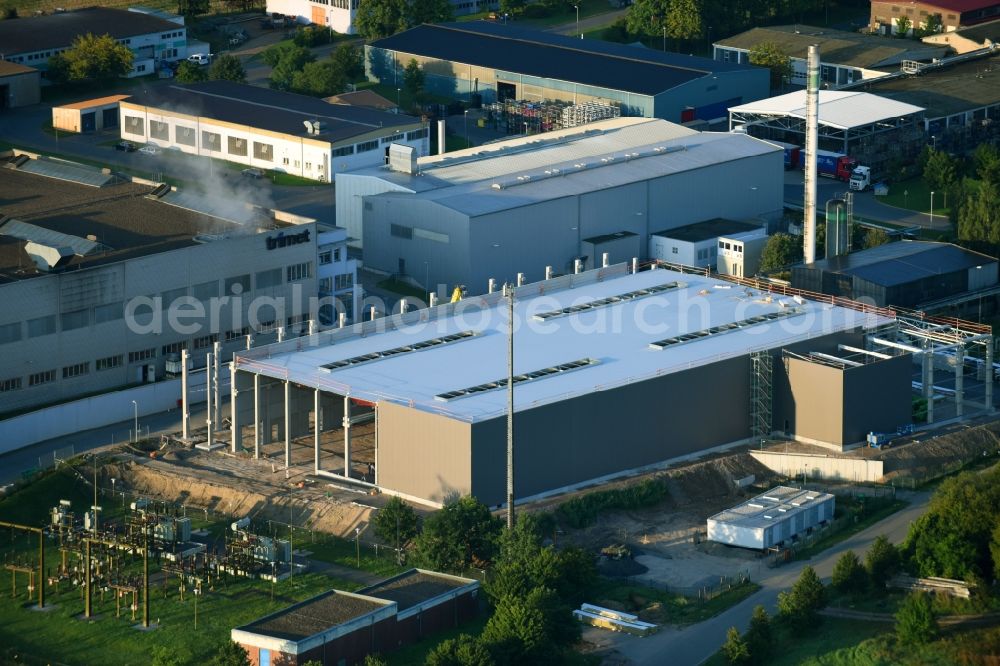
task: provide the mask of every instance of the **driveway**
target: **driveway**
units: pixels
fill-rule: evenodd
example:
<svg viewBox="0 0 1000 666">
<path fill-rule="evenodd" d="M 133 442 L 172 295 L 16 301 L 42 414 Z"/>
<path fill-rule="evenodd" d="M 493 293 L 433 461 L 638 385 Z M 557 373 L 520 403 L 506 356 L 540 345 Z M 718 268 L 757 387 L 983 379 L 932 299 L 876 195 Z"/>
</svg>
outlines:
<svg viewBox="0 0 1000 666">
<path fill-rule="evenodd" d="M 715 617 L 700 623 L 683 627 L 667 627 L 650 637 L 642 638 L 591 628 L 584 629 L 584 639 L 600 646 L 606 651 L 613 650 L 635 664 L 664 664 L 692 665 L 702 663 L 722 647 L 728 627 L 735 626 L 742 632 L 747 629 L 753 608 L 759 604 L 768 609 L 769 613 L 775 613 L 778 593 L 791 587 L 806 565 L 813 566 L 821 578 L 829 578 L 838 557 L 849 549 L 862 556 L 877 536 L 884 534 L 894 543 L 901 543 L 908 531 L 910 524 L 925 511 L 930 496 L 929 492 L 904 493 L 899 491 L 898 497 L 911 503 L 904 509 L 855 535 L 808 561 L 798 562 L 767 570 L 757 582 L 762 588 L 742 602 Z"/>
</svg>

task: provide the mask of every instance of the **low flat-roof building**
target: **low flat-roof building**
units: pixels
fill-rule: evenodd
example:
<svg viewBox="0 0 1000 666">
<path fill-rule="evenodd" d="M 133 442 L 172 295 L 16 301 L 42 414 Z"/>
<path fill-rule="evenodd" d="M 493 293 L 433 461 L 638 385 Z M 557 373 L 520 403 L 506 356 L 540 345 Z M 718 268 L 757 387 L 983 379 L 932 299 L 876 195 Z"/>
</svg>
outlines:
<svg viewBox="0 0 1000 666">
<path fill-rule="evenodd" d="M 341 172 L 386 163 L 390 143 L 412 146 L 418 156 L 429 153 L 428 125 L 419 118 L 346 105 L 329 104 L 317 98 L 226 81 L 211 81 L 187 85 L 165 85 L 151 88 L 120 102 L 122 139 L 178 149 L 186 153 L 222 159 L 258 168 L 283 172 L 319 181 L 330 182 Z"/>
<path fill-rule="evenodd" d="M 127 99 L 129 95 L 113 95 L 109 96 L 56 106 L 52 108 L 52 124 L 53 128 L 69 132 L 84 133 L 109 129 L 117 128 L 119 124 L 119 104 L 122 100 Z"/>
<path fill-rule="evenodd" d="M 252 665 L 298 666 L 313 660 L 323 664 L 361 664 L 367 655 L 390 652 L 444 630 L 453 628 L 477 614 L 479 581 L 423 570 L 413 569 L 354 593 L 332 590 L 232 630 L 231 639 L 246 648 Z"/>
<path fill-rule="evenodd" d="M 798 266 L 792 268 L 792 284 L 795 288 L 853 299 L 865 298 L 878 305 L 919 309 L 922 304 L 998 285 L 998 259 L 948 243 L 903 240 Z"/>
<path fill-rule="evenodd" d="M 36 104 L 40 101 L 40 73 L 37 69 L 9 61 L 0 59 L 0 110 Z"/>
<path fill-rule="evenodd" d="M 519 501 L 584 484 L 782 431 L 839 448 L 861 441 L 869 430 L 892 430 L 911 419 L 911 358 L 905 352 L 871 357 L 821 377 L 828 383 L 816 386 L 813 373 L 786 379 L 782 353 L 837 355 L 839 344 L 864 349 L 865 331 L 893 323 L 892 313 L 842 301 L 847 307 L 807 299 L 790 292 L 771 294 L 749 284 L 660 268 L 632 273 L 627 265 L 619 265 L 535 282 L 515 289 L 514 484 Z M 499 292 L 365 322 L 337 331 L 237 353 L 231 443 L 233 452 L 251 450 L 255 456 L 285 455 L 320 476 L 343 479 L 437 506 L 449 496 L 471 494 L 490 505 L 502 503 L 505 494 L 507 301 Z M 753 379 L 756 367 L 769 374 L 766 397 Z M 769 406 L 759 414 L 751 405 L 759 398 Z"/>
<path fill-rule="evenodd" d="M 824 87 L 833 88 L 865 79 L 881 77 L 898 70 L 903 61 L 929 61 L 947 55 L 948 47 L 831 29 L 796 24 L 789 25 L 758 27 L 713 43 L 713 58 L 726 62 L 749 63 L 749 54 L 754 47 L 764 42 L 773 43 L 790 58 L 792 70 L 789 83 L 802 86 L 806 84 L 808 46 L 819 45 L 822 62 L 820 76 Z"/>
<path fill-rule="evenodd" d="M 44 71 L 48 69 L 48 59 L 68 49 L 76 38 L 87 34 L 102 35 L 107 34 L 126 46 L 133 52 L 136 65 L 149 63 L 144 71 L 133 70 L 132 75 L 154 74 L 154 63 L 161 61 L 175 61 L 188 57 L 186 26 L 151 15 L 106 7 L 89 7 L 75 10 L 0 22 L 0 59 L 30 66 Z"/>
<path fill-rule="evenodd" d="M 833 519 L 835 508 L 835 498 L 832 494 L 783 486 L 779 486 L 707 519 L 707 536 L 709 540 L 729 545 L 759 550 L 786 545 L 800 536 Z"/>
<path fill-rule="evenodd" d="M 689 266 L 706 267 L 715 267 L 718 254 L 718 239 L 722 236 L 739 237 L 743 235 L 765 232 L 760 223 L 752 223 L 716 218 L 668 230 L 657 231 L 650 235 L 648 257 L 652 259 Z"/>
<path fill-rule="evenodd" d="M 433 290 L 435 285 L 465 284 L 475 292 L 484 290 L 490 278 L 513 281 L 520 272 L 530 281 L 542 278 L 548 265 L 557 273 L 573 272 L 578 259 L 586 269 L 602 265 L 604 251 L 616 257 L 628 241 L 613 249 L 597 249 L 589 240 L 607 241 L 608 234 L 631 233 L 640 260 L 646 257 L 650 233 L 712 218 L 780 220 L 783 197 L 783 153 L 779 147 L 741 134 L 699 132 L 658 119 L 620 118 L 530 137 L 509 140 L 418 160 L 414 174 L 378 167 L 339 175 L 336 194 L 337 220 L 352 236 L 363 240 L 365 266 L 385 273 L 404 274 Z M 727 196 L 716 196 L 723 183 Z"/>
<path fill-rule="evenodd" d="M 533 101 L 558 100 L 581 104 L 593 100 L 620 103 L 622 115 L 660 118 L 676 122 L 725 118 L 727 108 L 768 96 L 769 74 L 767 69 L 597 40 L 586 40 L 486 21 L 422 25 L 366 45 L 366 67 L 370 79 L 397 86 L 402 84 L 403 71 L 410 59 L 418 61 L 425 73 L 427 92 L 466 99 L 478 94 L 484 103 L 512 99 Z"/>
</svg>

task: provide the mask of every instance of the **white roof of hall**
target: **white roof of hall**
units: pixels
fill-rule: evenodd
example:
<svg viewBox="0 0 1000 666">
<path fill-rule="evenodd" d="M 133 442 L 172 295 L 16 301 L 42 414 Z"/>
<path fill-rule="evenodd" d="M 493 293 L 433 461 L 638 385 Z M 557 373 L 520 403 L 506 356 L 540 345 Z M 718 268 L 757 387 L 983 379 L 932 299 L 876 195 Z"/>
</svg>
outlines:
<svg viewBox="0 0 1000 666">
<path fill-rule="evenodd" d="M 842 129 L 865 126 L 885 120 L 894 119 L 922 112 L 924 108 L 868 93 L 853 91 L 834 91 L 820 90 L 819 124 Z M 753 102 L 730 108 L 730 113 L 736 113 L 784 116 L 806 119 L 806 91 L 802 90 Z"/>
<path fill-rule="evenodd" d="M 795 514 L 834 498 L 832 494 L 816 491 L 785 486 L 778 486 L 770 490 L 729 509 L 708 518 L 708 520 L 752 528 L 764 528 Z"/>
<path fill-rule="evenodd" d="M 418 175 L 391 171 L 386 167 L 373 167 L 337 175 L 378 178 L 394 185 L 399 190 L 371 196 L 388 197 L 406 197 L 415 194 L 444 206 L 473 216 L 528 205 L 535 202 L 590 192 L 748 157 L 781 151 L 772 144 L 741 134 L 699 132 L 660 119 L 618 118 L 530 137 L 521 137 L 418 160 Z"/>
<path fill-rule="evenodd" d="M 517 411 L 747 354 L 754 349 L 773 348 L 835 332 L 882 325 L 887 319 L 851 309 L 787 297 L 775 297 L 770 303 L 764 295 L 719 279 L 661 269 L 628 274 L 626 263 L 526 285 L 516 291 L 515 375 L 537 375 L 515 383 L 515 403 Z M 472 422 L 505 414 L 506 390 L 486 385 L 506 378 L 506 304 L 499 292 L 425 309 L 237 353 L 237 368 L 368 401 L 390 401 Z M 546 312 L 625 295 L 587 310 L 539 318 Z M 728 324 L 733 330 L 707 333 L 655 347 L 653 343 L 684 334 L 701 333 Z M 759 323 L 744 321 L 761 315 L 774 315 L 775 320 Z M 661 286 L 659 294 L 633 294 Z M 548 371 L 568 363 L 579 366 Z"/>
</svg>

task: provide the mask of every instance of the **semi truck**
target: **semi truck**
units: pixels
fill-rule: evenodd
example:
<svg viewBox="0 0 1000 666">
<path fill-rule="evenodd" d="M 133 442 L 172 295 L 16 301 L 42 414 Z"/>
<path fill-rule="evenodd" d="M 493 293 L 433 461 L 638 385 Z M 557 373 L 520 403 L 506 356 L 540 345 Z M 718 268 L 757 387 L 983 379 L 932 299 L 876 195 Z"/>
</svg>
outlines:
<svg viewBox="0 0 1000 666">
<path fill-rule="evenodd" d="M 864 166 L 858 166 L 853 169 L 850 177 L 849 186 L 850 190 L 855 191 L 865 191 L 872 185 L 871 176 L 871 171 L 870 167 Z"/>
<path fill-rule="evenodd" d="M 793 144 L 772 140 L 767 141 L 783 149 L 784 157 L 784 167 L 786 171 L 800 167 L 801 147 Z"/>
<path fill-rule="evenodd" d="M 842 181 L 849 181 L 854 170 L 858 165 L 856 160 L 844 154 L 830 151 L 816 150 L 817 170 L 820 176 L 835 178 Z"/>
</svg>

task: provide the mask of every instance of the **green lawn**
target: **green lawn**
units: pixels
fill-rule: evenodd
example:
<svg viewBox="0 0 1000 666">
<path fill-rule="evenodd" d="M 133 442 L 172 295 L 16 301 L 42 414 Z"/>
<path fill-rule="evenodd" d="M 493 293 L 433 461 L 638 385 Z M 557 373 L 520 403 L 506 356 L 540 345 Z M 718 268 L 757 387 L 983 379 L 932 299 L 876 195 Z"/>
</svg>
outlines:
<svg viewBox="0 0 1000 666">
<path fill-rule="evenodd" d="M 907 502 L 900 500 L 895 499 L 882 503 L 878 503 L 874 508 L 870 509 L 854 523 L 836 532 L 825 535 L 806 547 L 795 551 L 795 559 L 809 559 L 853 535 L 880 521 L 906 506 Z"/>
<path fill-rule="evenodd" d="M 705 601 L 636 584 L 630 584 L 620 580 L 600 578 L 594 586 L 590 594 L 590 602 L 599 605 L 605 605 L 612 601 L 614 606 L 623 607 L 625 611 L 638 614 L 647 621 L 659 624 L 675 624 L 679 625 L 696 623 L 715 616 L 742 601 L 760 589 L 758 585 L 752 582 L 739 585 L 709 600 Z"/>
<path fill-rule="evenodd" d="M 393 277 L 382 280 L 376 284 L 377 287 L 403 296 L 407 296 L 427 300 L 428 294 L 421 289 L 399 280 Z"/>
<path fill-rule="evenodd" d="M 885 204 L 924 213 L 929 213 L 931 209 L 931 190 L 921 177 L 889 184 L 889 193 L 885 196 L 877 197 L 878 201 Z M 947 217 L 950 213 L 949 205 L 955 202 L 948 202 L 946 195 L 942 192 L 935 192 L 934 201 L 934 216 Z"/>
<path fill-rule="evenodd" d="M 360 569 L 380 576 L 389 577 L 405 571 L 409 567 L 398 567 L 395 562 L 395 553 L 390 549 L 380 547 L 377 558 L 371 545 L 361 544 L 359 549 L 354 541 L 333 536 L 315 543 L 306 544 L 303 546 L 313 554 L 309 557 L 319 561 L 332 563 L 351 568 L 358 568 L 358 553 L 360 549 Z"/>
</svg>

